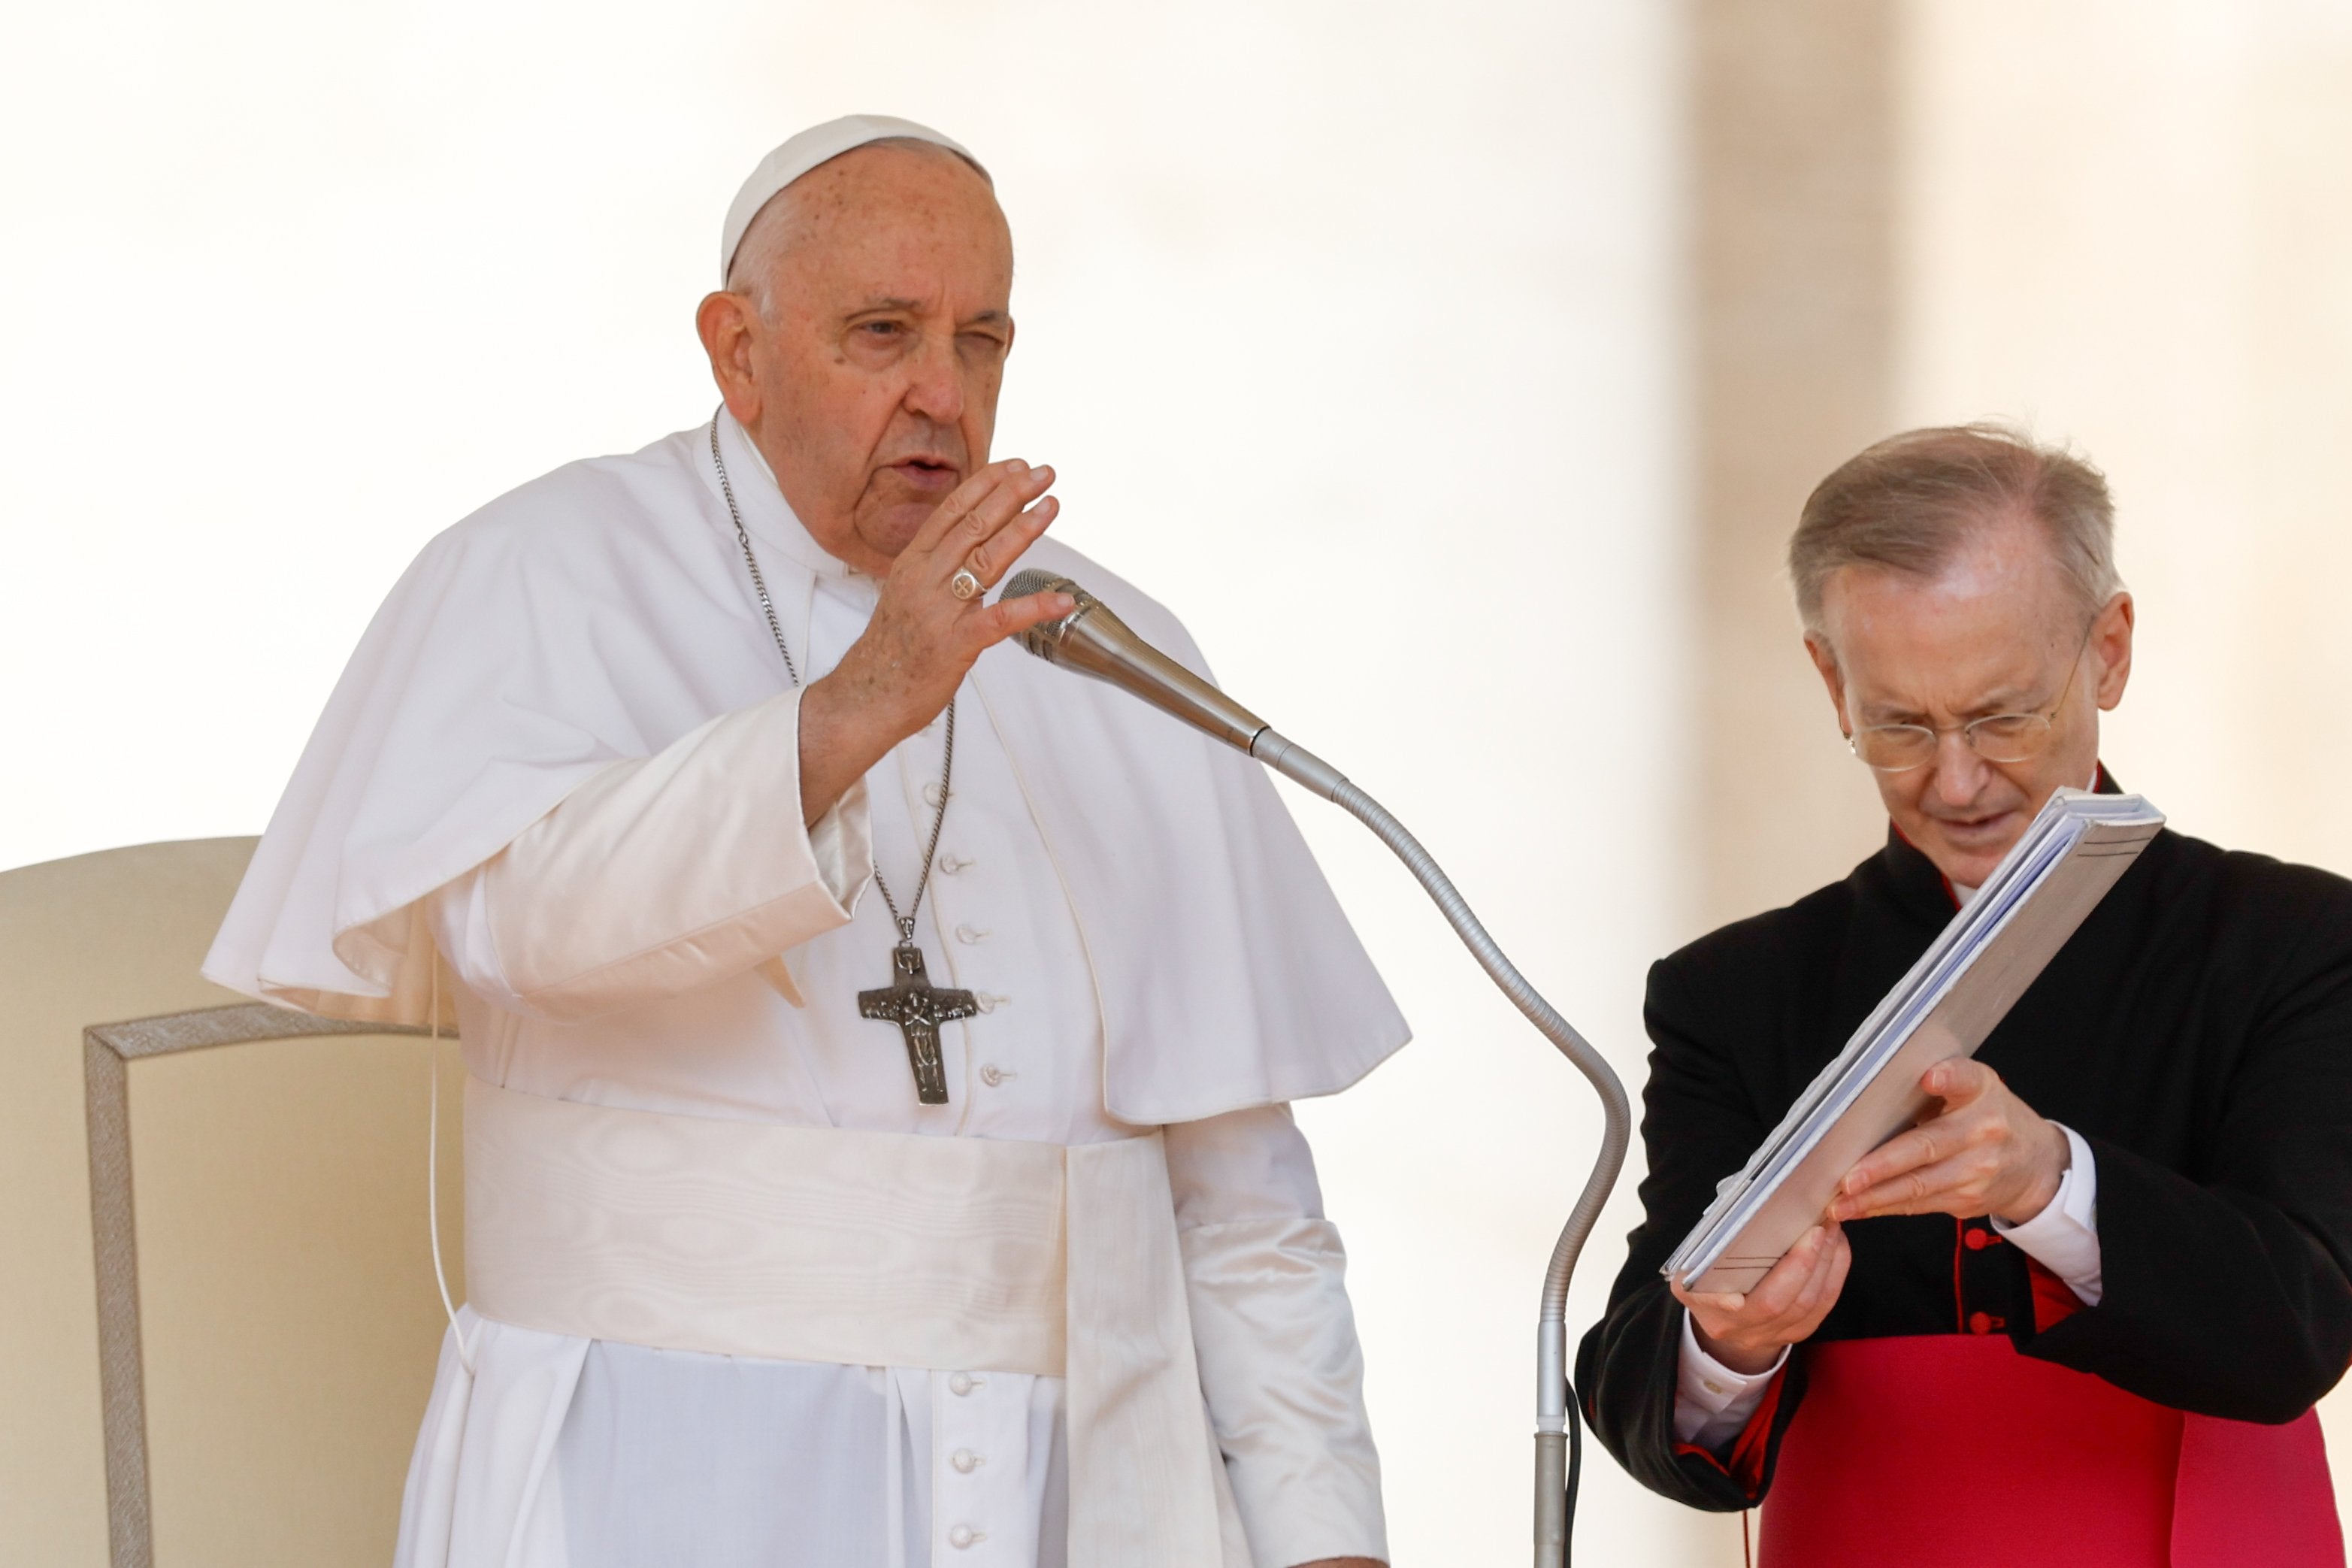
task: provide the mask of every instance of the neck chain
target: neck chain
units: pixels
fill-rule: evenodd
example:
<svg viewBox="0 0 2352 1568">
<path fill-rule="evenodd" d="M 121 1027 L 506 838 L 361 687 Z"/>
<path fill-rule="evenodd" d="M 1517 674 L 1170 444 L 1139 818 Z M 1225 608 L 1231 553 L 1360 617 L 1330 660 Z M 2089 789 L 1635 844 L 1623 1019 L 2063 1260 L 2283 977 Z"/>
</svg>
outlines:
<svg viewBox="0 0 2352 1568">
<path fill-rule="evenodd" d="M 945 711 L 944 756 L 937 807 L 912 901 L 904 912 L 899 910 L 877 863 L 873 866 L 874 881 L 899 933 L 893 955 L 893 985 L 858 994 L 862 1016 L 897 1024 L 904 1036 L 921 1104 L 945 1104 L 949 1102 L 938 1032 L 939 1025 L 977 1014 L 976 998 L 968 991 L 929 987 L 923 958 L 915 939 L 916 917 L 927 891 L 951 792 L 956 710 L 952 697 Z M 719 447 L 717 412 L 709 427 L 710 452 L 746 565 L 767 624 L 794 689 L 802 683 L 736 500 Z"/>
</svg>

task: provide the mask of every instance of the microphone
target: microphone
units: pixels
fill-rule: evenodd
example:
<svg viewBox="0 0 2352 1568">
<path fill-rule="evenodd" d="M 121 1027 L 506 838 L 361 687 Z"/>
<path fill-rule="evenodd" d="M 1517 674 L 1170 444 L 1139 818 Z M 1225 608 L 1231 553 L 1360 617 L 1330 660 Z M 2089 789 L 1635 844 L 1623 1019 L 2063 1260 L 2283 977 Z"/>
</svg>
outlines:
<svg viewBox="0 0 2352 1568">
<path fill-rule="evenodd" d="M 1051 664 L 1093 677 L 1118 688 L 1251 756 L 1324 798 L 1337 800 L 1345 775 L 1288 739 L 1221 689 L 1152 647 L 1106 605 L 1070 579 L 1029 568 L 1007 581 L 999 601 L 1056 590 L 1077 600 L 1077 607 L 1067 616 L 1034 626 L 1016 638 L 1027 651 Z"/>
<path fill-rule="evenodd" d="M 1028 568 L 1009 579 L 998 601 L 1056 590 L 1076 600 L 1076 610 L 1018 635 L 1023 647 L 1045 661 L 1109 683 L 1250 755 L 1357 817 L 1399 857 L 1492 981 L 1549 1042 L 1582 1073 L 1602 1100 L 1604 1127 L 1600 1152 L 1553 1250 L 1546 1274 L 1538 1323 L 1535 1538 L 1537 1568 L 1567 1568 L 1580 1463 L 1580 1436 L 1566 1357 L 1565 1305 L 1573 1269 L 1622 1163 L 1631 1138 L 1630 1109 L 1622 1088 L 1607 1061 L 1529 984 L 1489 935 L 1438 864 L 1397 819 L 1335 768 L 1287 740 L 1246 708 L 1150 645 L 1098 600 L 1065 576 Z"/>
</svg>

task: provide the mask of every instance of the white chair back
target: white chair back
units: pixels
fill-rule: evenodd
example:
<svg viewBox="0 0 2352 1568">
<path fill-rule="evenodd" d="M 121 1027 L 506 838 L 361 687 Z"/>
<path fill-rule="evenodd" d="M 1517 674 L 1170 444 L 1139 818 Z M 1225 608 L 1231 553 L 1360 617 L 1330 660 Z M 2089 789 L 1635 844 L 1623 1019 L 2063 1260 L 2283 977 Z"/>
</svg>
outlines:
<svg viewBox="0 0 2352 1568">
<path fill-rule="evenodd" d="M 255 842 L 242 838 L 138 846 L 0 873 L 0 1565 L 26 1568 L 325 1568 L 389 1560 L 406 1458 L 429 1387 L 443 1321 L 425 1234 L 427 1043 L 374 1026 L 347 1026 L 236 999 L 195 973 Z M 442 1046 L 444 1244 L 454 1265 L 461 1255 L 456 1051 Z"/>
</svg>

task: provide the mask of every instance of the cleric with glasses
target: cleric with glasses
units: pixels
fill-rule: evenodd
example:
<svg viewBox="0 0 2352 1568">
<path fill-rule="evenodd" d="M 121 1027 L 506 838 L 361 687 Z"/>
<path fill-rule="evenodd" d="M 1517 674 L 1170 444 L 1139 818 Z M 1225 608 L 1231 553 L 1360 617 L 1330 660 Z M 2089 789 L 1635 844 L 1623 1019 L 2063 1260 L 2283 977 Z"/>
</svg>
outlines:
<svg viewBox="0 0 2352 1568">
<path fill-rule="evenodd" d="M 1702 1510 L 1762 1508 L 1761 1562 L 1810 1567 L 2342 1564 L 2342 1541 L 2314 1406 L 2352 1359 L 2352 882 L 2162 831 L 1977 1052 L 1927 1071 L 1928 1115 L 1857 1163 L 1816 1226 L 1747 1293 L 1696 1293 L 1661 1277 L 1661 1263 L 1828 1060 L 1979 887 L 2058 788 L 2116 789 L 2099 762 L 2100 714 L 2121 702 L 2131 670 L 2136 610 L 2113 565 L 2113 510 L 2103 476 L 2079 458 L 1990 426 L 1918 430 L 1878 443 L 1831 473 L 1806 502 L 1788 555 L 1806 647 L 1853 754 L 1869 767 L 1891 821 L 1885 846 L 1839 883 L 1704 937 L 1652 969 L 1643 1213 L 1605 1316 L 1582 1342 L 1577 1384 L 1600 1439 L 1646 1486 Z"/>
<path fill-rule="evenodd" d="M 1880 773 L 1902 773 L 1934 763 L 1943 735 L 1956 731 L 1968 748 L 1988 763 L 2006 765 L 2034 762 L 2049 749 L 2056 733 L 2056 719 L 2074 689 L 2089 640 L 2086 633 L 2084 647 L 2077 648 L 2057 697 L 2045 707 L 2032 711 L 1999 710 L 1944 727 L 1906 721 L 1872 721 L 1848 733 L 1848 746 L 1854 755 Z M 1822 669 L 1834 695 L 1838 689 L 1833 661 Z M 1875 720 L 1879 716 L 1865 707 L 1863 715 Z M 2009 700 L 2002 696 L 1992 699 L 1996 706 Z"/>
</svg>

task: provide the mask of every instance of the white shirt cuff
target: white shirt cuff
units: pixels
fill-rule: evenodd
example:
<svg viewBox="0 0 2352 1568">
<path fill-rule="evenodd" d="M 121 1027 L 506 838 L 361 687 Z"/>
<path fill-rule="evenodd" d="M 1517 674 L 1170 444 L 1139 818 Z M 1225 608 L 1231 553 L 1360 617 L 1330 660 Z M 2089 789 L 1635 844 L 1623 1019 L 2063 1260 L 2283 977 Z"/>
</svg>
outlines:
<svg viewBox="0 0 2352 1568">
<path fill-rule="evenodd" d="M 2069 1142 L 2071 1163 L 2053 1198 L 2036 1216 L 2015 1226 L 1992 1215 L 1992 1228 L 2062 1280 L 2087 1306 L 2097 1306 L 2103 1296 L 2103 1264 L 2096 1216 L 2096 1170 L 2089 1144 L 2072 1129 L 2058 1124 Z"/>
<path fill-rule="evenodd" d="M 1770 1366 L 1755 1374 L 1741 1373 L 1723 1365 L 1699 1346 L 1691 1317 L 1685 1310 L 1683 1321 L 1674 1426 L 1677 1440 L 1717 1450 L 1743 1431 L 1762 1402 L 1771 1382 L 1786 1363 L 1790 1350 L 1785 1346 Z"/>
</svg>

